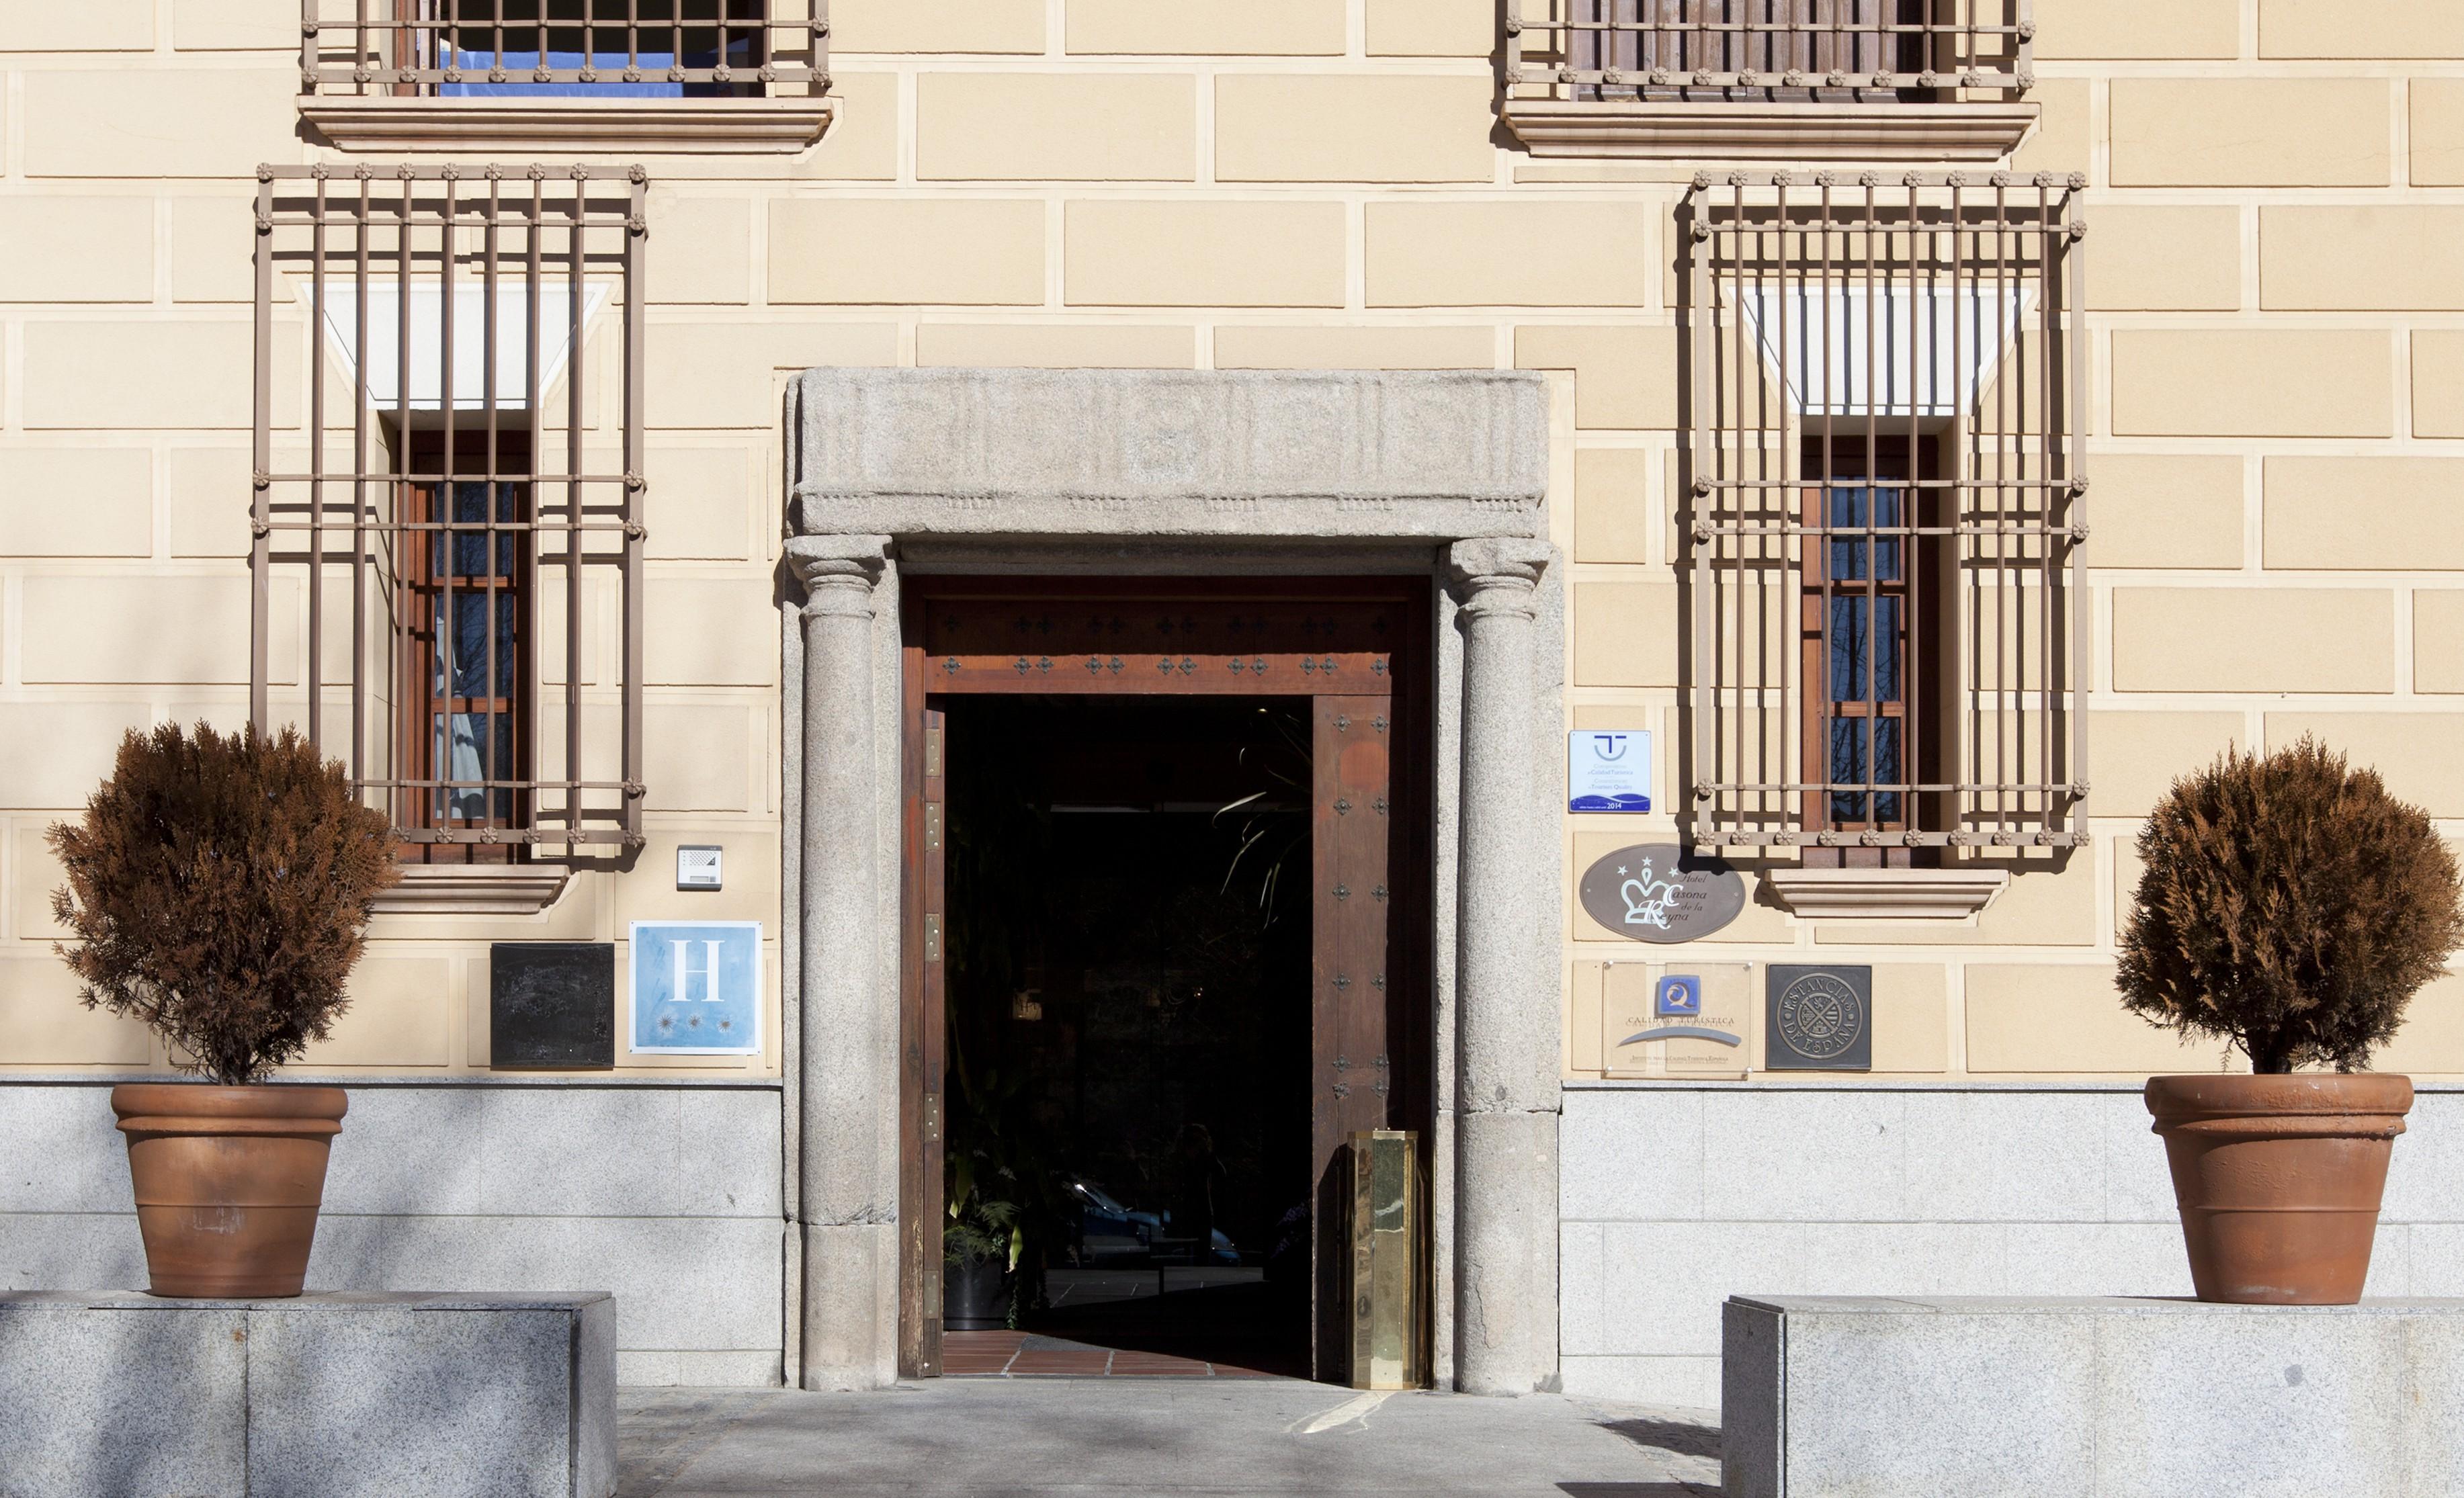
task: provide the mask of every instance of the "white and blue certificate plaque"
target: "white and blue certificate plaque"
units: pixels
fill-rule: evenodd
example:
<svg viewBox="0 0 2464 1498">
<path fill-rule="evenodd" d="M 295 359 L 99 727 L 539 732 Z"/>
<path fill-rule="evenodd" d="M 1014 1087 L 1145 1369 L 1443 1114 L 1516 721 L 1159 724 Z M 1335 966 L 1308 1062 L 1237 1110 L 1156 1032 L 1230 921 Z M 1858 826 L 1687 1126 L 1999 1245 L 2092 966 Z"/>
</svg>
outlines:
<svg viewBox="0 0 2464 1498">
<path fill-rule="evenodd" d="M 760 1052 L 761 923 L 757 922 L 634 922 L 629 925 L 629 1044 L 636 1053 L 751 1054 Z"/>
<path fill-rule="evenodd" d="M 1652 766 L 1651 734 L 1644 730 L 1576 730 L 1570 732 L 1568 751 L 1569 811 L 1580 813 L 1647 813 L 1651 810 Z"/>
</svg>

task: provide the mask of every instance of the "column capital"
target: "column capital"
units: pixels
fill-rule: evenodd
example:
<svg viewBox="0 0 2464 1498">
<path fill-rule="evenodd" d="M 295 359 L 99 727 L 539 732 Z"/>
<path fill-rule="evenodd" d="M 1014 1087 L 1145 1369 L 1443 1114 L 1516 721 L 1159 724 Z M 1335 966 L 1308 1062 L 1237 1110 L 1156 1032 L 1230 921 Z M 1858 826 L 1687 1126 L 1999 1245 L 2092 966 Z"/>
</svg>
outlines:
<svg viewBox="0 0 2464 1498">
<path fill-rule="evenodd" d="M 1447 570 L 1465 610 L 1477 615 L 1510 614 L 1530 619 L 1537 608 L 1533 597 L 1540 576 L 1554 556 L 1554 550 L 1547 542 L 1529 538 L 1494 537 L 1457 542 L 1448 551 Z"/>
<path fill-rule="evenodd" d="M 891 538 L 882 535 L 813 535 L 790 537 L 786 545 L 787 559 L 805 590 L 804 616 L 870 616 L 874 613 L 873 589 L 885 572 L 891 550 Z"/>
</svg>

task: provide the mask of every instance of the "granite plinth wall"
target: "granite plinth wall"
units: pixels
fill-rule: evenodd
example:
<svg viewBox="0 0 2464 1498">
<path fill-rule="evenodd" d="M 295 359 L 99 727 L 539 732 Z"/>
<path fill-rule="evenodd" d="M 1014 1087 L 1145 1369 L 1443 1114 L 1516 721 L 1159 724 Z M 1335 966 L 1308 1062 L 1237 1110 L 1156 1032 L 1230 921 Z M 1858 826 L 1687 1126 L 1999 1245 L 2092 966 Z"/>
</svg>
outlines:
<svg viewBox="0 0 2464 1498">
<path fill-rule="evenodd" d="M 13 1498 L 82 1498 L 160 1493 L 209 1498 L 603 1498 L 615 1490 L 614 1303 L 605 1295 L 312 1294 L 290 1300 L 163 1300 L 133 1292 L 0 1293 L 0 1483 Z"/>
<path fill-rule="evenodd" d="M 2009 1498 L 2058 1493 L 2085 1498 L 2434 1498 L 2464 1484 L 2464 1300 L 2391 1300 L 2348 1307 L 2217 1306 L 2179 1300 L 1739 1296 L 1725 1306 L 1724 1492 L 1730 1498 L 1842 1498 L 1925 1493 Z"/>
<path fill-rule="evenodd" d="M 1837 1082 L 1815 1084 L 1629 1084 L 1567 1089 L 1561 1161 L 1561 1335 L 1565 1387 L 1573 1394 L 1709 1409 L 1720 1401 L 1721 1304 L 1729 1294 L 2059 1296 L 2091 1295 L 2188 1296 L 2193 1292 L 2165 1158 L 2135 1084 L 2004 1087 Z M 2464 1091 L 2426 1084 L 2394 1152 L 2367 1292 L 2374 1296 L 2464 1296 L 2464 1205 L 2451 1188 L 2464 1145 Z"/>
<path fill-rule="evenodd" d="M 776 1087 L 558 1083 L 350 1086 L 350 1110 L 334 1150 L 308 1282 L 311 1292 L 591 1290 L 616 1294 L 617 1376 L 627 1384 L 770 1385 L 781 1381 L 785 1224 L 781 1206 L 779 1092 Z M 0 1291 L 90 1291 L 144 1285 L 145 1271 L 121 1140 L 108 1106 L 109 1083 L 0 1084 L 0 1137 L 13 1141 L 0 1184 Z"/>
</svg>

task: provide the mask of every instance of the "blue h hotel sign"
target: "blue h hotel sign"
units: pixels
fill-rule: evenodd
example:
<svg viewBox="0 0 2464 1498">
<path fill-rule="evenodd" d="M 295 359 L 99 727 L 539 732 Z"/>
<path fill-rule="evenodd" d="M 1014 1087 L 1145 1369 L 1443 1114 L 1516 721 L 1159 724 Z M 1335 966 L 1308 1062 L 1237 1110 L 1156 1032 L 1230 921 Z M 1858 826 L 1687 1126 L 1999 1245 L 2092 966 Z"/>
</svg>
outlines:
<svg viewBox="0 0 2464 1498">
<path fill-rule="evenodd" d="M 655 1053 L 750 1054 L 760 1052 L 760 923 L 756 922 L 638 922 L 630 923 L 629 1039 L 632 1052 Z"/>
</svg>

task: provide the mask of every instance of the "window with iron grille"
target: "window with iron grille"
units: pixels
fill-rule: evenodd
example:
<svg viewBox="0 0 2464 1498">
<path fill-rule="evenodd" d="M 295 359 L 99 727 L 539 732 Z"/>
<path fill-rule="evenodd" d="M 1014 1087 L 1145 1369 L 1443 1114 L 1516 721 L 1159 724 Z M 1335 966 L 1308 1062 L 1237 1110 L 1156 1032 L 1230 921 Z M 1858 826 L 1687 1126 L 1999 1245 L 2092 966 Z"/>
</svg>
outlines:
<svg viewBox="0 0 2464 1498">
<path fill-rule="evenodd" d="M 1534 156 L 1702 160 L 1991 162 L 2007 157 L 2035 122 L 2032 0 L 1507 0 L 1504 121 Z"/>
<path fill-rule="evenodd" d="M 2087 771 L 2081 673 L 2089 643 L 2083 587 L 2085 347 L 2079 324 L 2083 270 L 2077 177 L 1780 173 L 1697 178 L 1683 206 L 1686 468 L 1684 586 L 1690 591 L 1686 749 L 1695 841 L 1717 847 L 1802 848 L 1807 865 L 1907 866 L 1941 861 L 1943 848 L 2080 846 Z"/>
<path fill-rule="evenodd" d="M 256 253 L 251 716 L 261 727 L 292 721 L 347 770 L 366 801 L 386 811 L 419 861 L 510 861 L 523 851 L 641 843 L 642 286 L 647 179 L 639 167 L 259 168 Z M 276 390 L 277 371 L 299 371 L 303 430 L 276 429 L 297 392 Z"/>
<path fill-rule="evenodd" d="M 1939 0 L 1510 0 L 1508 80 L 1519 96 L 1586 100 L 1652 99 L 1716 101 L 1932 101 L 1954 90 L 2015 94 L 2031 86 L 2033 27 L 2028 0 L 1967 0 L 1953 7 Z"/>
<path fill-rule="evenodd" d="M 307 93 L 452 98 L 702 98 L 819 95 L 827 91 L 826 0 L 302 0 L 302 90 Z"/>
<path fill-rule="evenodd" d="M 346 151 L 760 153 L 801 151 L 822 136 L 834 114 L 827 69 L 827 0 L 302 0 L 300 116 L 324 142 Z"/>
</svg>

